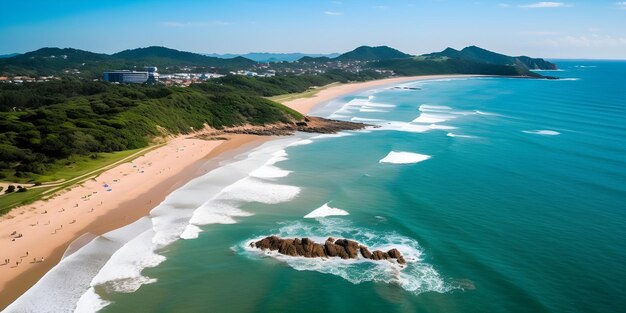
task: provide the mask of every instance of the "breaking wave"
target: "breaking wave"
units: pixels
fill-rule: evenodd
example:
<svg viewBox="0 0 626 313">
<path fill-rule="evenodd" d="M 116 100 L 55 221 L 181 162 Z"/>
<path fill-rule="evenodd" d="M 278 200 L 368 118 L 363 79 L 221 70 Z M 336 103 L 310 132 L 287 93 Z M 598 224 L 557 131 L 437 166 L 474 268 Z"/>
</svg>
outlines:
<svg viewBox="0 0 626 313">
<path fill-rule="evenodd" d="M 271 257 L 281 261 L 298 271 L 313 271 L 338 276 L 354 284 L 359 284 L 365 282 L 378 282 L 398 285 L 407 291 L 417 294 L 425 292 L 436 292 L 443 293 L 457 288 L 446 282 L 431 264 L 424 262 L 423 257 L 423 251 L 416 240 L 398 234 L 394 232 L 387 233 L 354 227 L 349 220 L 334 218 L 315 219 L 313 223 L 304 223 L 299 221 L 281 223 L 281 227 L 272 233 L 281 237 L 308 237 L 321 244 L 328 237 L 352 239 L 374 250 L 379 249 L 385 251 L 396 247 L 407 260 L 407 265 L 403 267 L 394 262 L 382 261 L 377 261 L 361 258 L 344 260 L 339 258 L 310 258 L 286 256 L 275 252 L 262 251 L 248 246 L 250 242 L 266 237 L 251 238 L 232 248 L 237 252 L 242 253 L 252 258 Z"/>
</svg>

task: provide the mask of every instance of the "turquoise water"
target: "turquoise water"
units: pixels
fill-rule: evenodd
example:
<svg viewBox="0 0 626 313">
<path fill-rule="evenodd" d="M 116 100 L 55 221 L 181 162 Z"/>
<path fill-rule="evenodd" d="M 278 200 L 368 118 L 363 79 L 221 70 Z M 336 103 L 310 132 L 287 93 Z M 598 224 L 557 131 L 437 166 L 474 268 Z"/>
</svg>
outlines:
<svg viewBox="0 0 626 313">
<path fill-rule="evenodd" d="M 267 188 L 268 198 L 291 192 L 289 200 L 239 203 L 238 208 L 254 215 L 234 217 L 235 224 L 205 224 L 197 239 L 177 241 L 157 252 L 168 258 L 158 266 L 143 270 L 143 275 L 157 280 L 132 293 L 112 292 L 103 287 L 95 287 L 101 297 L 111 302 L 102 312 L 536 312 L 625 312 L 626 300 L 626 62 L 559 61 L 561 70 L 546 73 L 570 79 L 556 81 L 494 78 L 480 78 L 418 82 L 406 85 L 420 90 L 382 88 L 338 99 L 315 113 L 345 119 L 366 119 L 382 127 L 345 136 L 314 138 L 283 149 L 287 153 L 273 165 L 287 172 L 263 179 L 263 183 L 297 187 L 297 196 L 293 189 Z M 279 258 L 245 249 L 247 241 L 272 234 L 322 238 L 330 235 L 352 238 L 372 247 L 398 247 L 411 261 L 404 270 L 383 263 Z M 415 153 L 431 157 L 418 163 L 399 164 L 378 162 L 393 151 Z M 350 215 L 308 219 L 302 217 L 325 204 L 347 211 Z"/>
</svg>

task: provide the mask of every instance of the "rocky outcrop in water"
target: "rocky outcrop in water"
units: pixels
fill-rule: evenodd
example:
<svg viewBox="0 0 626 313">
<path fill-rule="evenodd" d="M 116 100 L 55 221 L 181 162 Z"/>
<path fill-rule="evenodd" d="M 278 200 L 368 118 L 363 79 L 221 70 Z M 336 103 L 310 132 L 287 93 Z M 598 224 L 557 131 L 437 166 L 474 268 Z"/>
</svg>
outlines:
<svg viewBox="0 0 626 313">
<path fill-rule="evenodd" d="M 250 243 L 250 247 L 265 250 L 276 251 L 281 254 L 286 255 L 313 258 L 339 257 L 343 259 L 355 259 L 360 255 L 364 258 L 374 260 L 387 260 L 391 261 L 395 260 L 399 264 L 407 264 L 401 253 L 396 249 L 392 249 L 386 252 L 378 250 L 372 252 L 365 246 L 361 245 L 355 241 L 344 239 L 336 239 L 329 237 L 324 244 L 315 243 L 310 238 L 296 238 L 292 239 L 288 238 L 283 239 L 276 236 L 269 236 L 258 241 Z"/>
<path fill-rule="evenodd" d="M 263 136 L 285 136 L 292 135 L 296 132 L 321 133 L 328 134 L 333 134 L 341 131 L 350 130 L 359 130 L 371 125 L 355 122 L 334 120 L 317 117 L 307 116 L 304 120 L 285 123 L 278 123 L 263 125 L 251 125 L 237 126 L 220 129 L 205 130 L 202 134 L 195 137 L 202 139 L 211 139 L 228 134 L 245 134 Z"/>
</svg>

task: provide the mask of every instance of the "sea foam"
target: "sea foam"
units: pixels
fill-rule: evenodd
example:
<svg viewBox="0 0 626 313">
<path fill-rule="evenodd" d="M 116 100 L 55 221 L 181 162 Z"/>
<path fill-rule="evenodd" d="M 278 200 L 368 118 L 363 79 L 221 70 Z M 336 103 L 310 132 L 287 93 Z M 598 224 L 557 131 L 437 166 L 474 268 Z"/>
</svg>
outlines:
<svg viewBox="0 0 626 313">
<path fill-rule="evenodd" d="M 450 137 L 468 138 L 475 138 L 474 136 L 466 135 L 457 134 L 453 133 L 447 133 L 447 136 Z"/>
<path fill-rule="evenodd" d="M 421 162 L 431 158 L 431 156 L 416 153 L 408 152 L 401 152 L 391 151 L 387 156 L 379 161 L 379 163 L 405 164 L 409 164 Z"/>
<path fill-rule="evenodd" d="M 526 130 L 522 131 L 522 132 L 530 134 L 542 135 L 553 136 L 560 135 L 561 133 L 557 131 L 551 130 Z"/>
<path fill-rule="evenodd" d="M 313 271 L 338 276 L 354 284 L 366 282 L 377 282 L 395 284 L 408 291 L 418 294 L 424 292 L 446 292 L 456 288 L 446 283 L 434 267 L 423 260 L 422 250 L 417 241 L 393 232 L 382 232 L 353 226 L 348 219 L 315 219 L 314 222 L 283 222 L 281 227 L 276 231 L 270 232 L 284 238 L 307 237 L 321 244 L 328 237 L 352 239 L 374 250 L 380 249 L 386 251 L 395 247 L 401 252 L 407 262 L 405 267 L 394 262 L 384 261 L 374 261 L 360 257 L 356 259 L 324 258 L 310 258 L 286 256 L 275 252 L 262 251 L 248 246 L 249 243 L 264 237 L 251 238 L 232 248 L 237 252 L 242 253 L 252 258 L 271 257 L 283 262 L 298 271 Z"/>
</svg>

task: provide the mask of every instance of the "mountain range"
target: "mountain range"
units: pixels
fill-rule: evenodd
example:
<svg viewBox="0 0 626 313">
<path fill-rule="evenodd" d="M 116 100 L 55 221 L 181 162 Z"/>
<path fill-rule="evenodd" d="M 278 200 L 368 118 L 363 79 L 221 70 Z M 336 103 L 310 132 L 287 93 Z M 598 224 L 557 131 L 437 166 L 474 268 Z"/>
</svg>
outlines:
<svg viewBox="0 0 626 313">
<path fill-rule="evenodd" d="M 101 77 L 103 71 L 121 69 L 141 69 L 145 66 L 158 66 L 162 72 L 177 71 L 183 67 L 190 66 L 205 68 L 217 68 L 225 70 L 244 69 L 253 66 L 257 62 L 241 57 L 227 59 L 205 56 L 200 54 L 181 51 L 164 47 L 153 46 L 149 47 L 126 50 L 111 55 L 97 53 L 71 48 L 44 48 L 7 58 L 0 59 L 0 75 L 30 75 L 34 76 L 51 75 L 61 75 L 65 73 L 78 73 L 85 77 L 94 78 Z"/>
<path fill-rule="evenodd" d="M 556 65 L 542 59 L 523 56 L 512 57 L 497 53 L 475 46 L 470 46 L 460 50 L 456 50 L 452 48 L 447 48 L 440 52 L 422 55 L 422 57 L 434 59 L 439 58 L 454 58 L 474 61 L 492 64 L 509 65 L 519 66 L 531 70 L 535 69 L 552 70 L 556 69 Z"/>
<path fill-rule="evenodd" d="M 194 67 L 199 71 L 209 70 L 225 73 L 232 70 L 252 68 L 258 62 L 245 56 L 221 55 L 234 57 L 226 58 L 205 55 L 156 46 L 143 48 L 131 49 L 112 54 L 104 54 L 69 48 L 46 48 L 6 58 L 0 58 L 0 75 L 29 75 L 33 76 L 75 74 L 87 78 L 100 78 L 103 71 L 119 69 L 141 70 L 145 66 L 157 66 L 162 73 L 169 73 L 184 70 L 188 67 Z M 401 75 L 434 74 L 453 73 L 538 76 L 528 70 L 537 69 L 554 70 L 557 66 L 545 60 L 523 56 L 515 57 L 493 52 L 474 46 L 458 50 L 448 48 L 443 51 L 419 56 L 413 56 L 387 46 L 372 47 L 362 46 L 342 54 L 318 55 L 257 53 L 247 54 L 253 59 L 291 59 L 304 55 L 297 60 L 301 63 L 316 62 L 321 63 L 343 61 L 341 62 L 357 61 L 366 63 L 365 67 L 392 70 Z"/>
<path fill-rule="evenodd" d="M 230 59 L 228 58 L 242 57 L 258 62 L 266 63 L 275 62 L 292 62 L 300 59 L 304 57 L 323 57 L 334 58 L 340 55 L 339 53 L 321 54 L 292 53 L 279 53 L 257 52 L 241 54 L 203 54 L 211 57 L 223 58 Z"/>
</svg>

